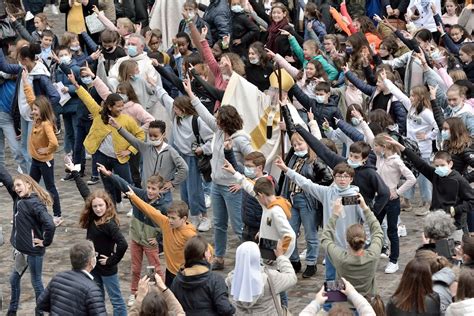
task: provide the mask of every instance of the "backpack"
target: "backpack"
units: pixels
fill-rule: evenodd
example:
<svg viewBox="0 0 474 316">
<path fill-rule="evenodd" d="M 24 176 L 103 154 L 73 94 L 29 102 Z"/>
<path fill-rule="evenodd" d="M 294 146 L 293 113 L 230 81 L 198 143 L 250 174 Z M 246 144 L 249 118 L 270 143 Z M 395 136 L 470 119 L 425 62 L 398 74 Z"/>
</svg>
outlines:
<svg viewBox="0 0 474 316">
<path fill-rule="evenodd" d="M 417 142 L 414 140 L 404 136 L 397 132 L 393 131 L 392 131 L 388 133 L 393 139 L 397 140 L 400 144 L 414 152 L 417 155 L 421 157 L 421 153 Z M 415 177 L 419 177 L 419 171 L 415 168 L 413 163 L 409 160 L 408 160 L 406 156 L 402 151 L 401 156 L 401 158 L 404 163 L 409 170 L 413 173 Z"/>
</svg>

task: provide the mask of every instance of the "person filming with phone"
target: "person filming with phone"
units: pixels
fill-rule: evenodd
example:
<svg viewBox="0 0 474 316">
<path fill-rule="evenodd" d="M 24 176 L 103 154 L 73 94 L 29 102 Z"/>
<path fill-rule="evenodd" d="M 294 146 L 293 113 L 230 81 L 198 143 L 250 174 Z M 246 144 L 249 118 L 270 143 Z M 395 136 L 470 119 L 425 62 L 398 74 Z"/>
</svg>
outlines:
<svg viewBox="0 0 474 316">
<path fill-rule="evenodd" d="M 338 279 L 342 277 L 349 281 L 362 296 L 375 296 L 375 274 L 380 256 L 381 248 L 383 244 L 383 231 L 377 219 L 374 214 L 366 204 L 362 196 L 358 195 L 359 207 L 363 210 L 367 225 L 370 229 L 371 242 L 369 247 L 365 248 L 367 238 L 365 230 L 363 225 L 358 223 L 350 225 L 346 230 L 345 237 L 348 245 L 347 249 L 342 247 L 336 242 L 336 237 L 339 233 L 336 229 L 339 220 L 344 220 L 344 207 L 342 203 L 342 198 L 336 199 L 333 203 L 332 214 L 324 228 L 321 241 L 322 245 L 336 270 Z"/>
</svg>

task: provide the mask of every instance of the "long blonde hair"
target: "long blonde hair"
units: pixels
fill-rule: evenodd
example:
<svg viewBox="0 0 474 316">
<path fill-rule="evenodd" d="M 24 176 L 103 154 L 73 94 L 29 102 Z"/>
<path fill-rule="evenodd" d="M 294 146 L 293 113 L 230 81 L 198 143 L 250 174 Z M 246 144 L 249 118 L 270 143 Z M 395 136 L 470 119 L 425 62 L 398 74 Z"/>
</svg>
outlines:
<svg viewBox="0 0 474 316">
<path fill-rule="evenodd" d="M 314 151 L 307 145 L 308 149 L 308 163 L 313 163 L 316 159 L 317 157 Z M 293 142 L 296 141 L 306 142 L 300 134 L 295 132 L 291 137 L 291 143 L 293 146 Z"/>
<path fill-rule="evenodd" d="M 47 207 L 51 207 L 53 204 L 53 200 L 49 192 L 42 188 L 31 176 L 24 174 L 20 174 L 14 177 L 14 181 L 18 180 L 23 182 L 26 186 L 26 184 L 30 185 L 30 188 L 29 193 L 33 192 L 37 195 L 41 202 L 45 204 Z"/>
</svg>

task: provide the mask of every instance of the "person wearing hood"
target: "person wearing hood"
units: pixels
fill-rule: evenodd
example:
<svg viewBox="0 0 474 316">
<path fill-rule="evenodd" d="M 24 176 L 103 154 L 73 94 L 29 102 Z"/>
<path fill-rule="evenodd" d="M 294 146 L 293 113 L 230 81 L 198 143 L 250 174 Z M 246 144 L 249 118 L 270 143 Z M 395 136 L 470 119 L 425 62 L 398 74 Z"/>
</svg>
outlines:
<svg viewBox="0 0 474 316">
<path fill-rule="evenodd" d="M 69 94 L 71 98 L 61 106 L 53 107 L 56 117 L 62 115 L 65 130 L 64 141 L 64 151 L 66 155 L 71 155 L 76 147 L 77 149 L 76 138 L 76 133 L 79 122 L 79 118 L 77 114 L 78 107 L 81 107 L 82 102 L 76 93 L 76 89 L 67 76 L 72 72 L 76 78 L 81 78 L 80 73 L 80 68 L 72 56 L 72 52 L 68 46 L 60 46 L 57 51 L 57 53 L 59 60 L 59 66 L 56 71 L 55 79 L 57 83 L 61 82 L 63 84 L 62 93 Z M 62 179 L 63 181 L 72 180 L 71 175 L 69 174 Z M 75 163 L 81 163 L 81 161 L 75 161 Z"/>
<path fill-rule="evenodd" d="M 283 242 L 279 241 L 275 250 L 276 262 L 277 269 L 266 269 L 260 264 L 261 258 L 259 248 L 254 242 L 245 242 L 238 247 L 236 253 L 235 268 L 227 276 L 226 283 L 230 290 L 230 297 L 232 302 L 236 307 L 235 315 L 251 315 L 268 316 L 279 315 L 279 307 L 275 306 L 275 302 L 279 303 L 279 293 L 287 291 L 297 283 L 297 277 L 287 256 L 284 255 Z"/>
<path fill-rule="evenodd" d="M 457 231 L 453 234 L 457 235 L 461 234 L 462 225 L 461 220 L 463 213 L 467 213 L 467 225 L 470 231 L 473 231 L 472 211 L 474 207 L 474 190 L 466 179 L 458 172 L 452 169 L 453 163 L 451 156 L 448 152 L 443 151 L 439 151 L 434 155 L 433 166 L 426 162 L 414 152 L 392 139 L 387 138 L 387 142 L 393 144 L 402 152 L 406 155 L 407 159 L 413 163 L 416 169 L 428 179 L 433 184 L 433 192 L 430 210 L 443 210 L 449 214 L 454 218 Z"/>
<path fill-rule="evenodd" d="M 457 287 L 456 275 L 452 268 L 452 265 L 447 258 L 441 256 L 430 250 L 421 250 L 416 252 L 415 258 L 429 263 L 432 275 L 433 287 L 433 291 L 437 293 L 440 297 L 440 315 L 445 315 L 446 310 L 453 301 L 453 294 L 451 289 Z"/>
<path fill-rule="evenodd" d="M 204 315 L 208 316 L 219 315 L 225 316 L 234 314 L 236 309 L 229 301 L 229 295 L 227 286 L 223 277 L 216 273 L 211 271 L 209 261 L 211 257 L 211 253 L 210 246 L 202 236 L 194 236 L 187 241 L 184 250 L 184 265 L 180 270 L 170 287 L 183 308 L 186 314 L 190 316 L 199 315 Z"/>
<path fill-rule="evenodd" d="M 400 196 L 416 184 L 416 179 L 413 173 L 405 165 L 397 152 L 397 148 L 387 142 L 386 138 L 391 136 L 386 133 L 381 133 L 376 136 L 374 142 L 374 151 L 377 155 L 377 160 L 376 164 L 377 172 L 388 187 L 390 191 L 390 199 L 377 217 L 381 224 L 386 216 L 388 228 L 387 227 L 387 234 L 390 241 L 390 253 L 389 262 L 386 267 L 385 273 L 395 273 L 399 268 L 398 264 L 399 248 L 398 223 L 400 212 Z M 402 177 L 407 180 L 398 188 L 398 185 Z M 385 247 L 385 253 L 388 251 Z"/>
<path fill-rule="evenodd" d="M 345 232 L 345 238 L 349 247 L 345 248 L 340 246 L 336 240 L 337 236 L 341 232 L 336 228 L 340 220 L 345 221 L 344 214 L 344 206 L 340 198 L 335 200 L 332 207 L 333 213 L 325 226 L 322 234 L 321 243 L 336 270 L 338 279 L 342 277 L 349 281 L 361 295 L 371 297 L 375 296 L 375 274 L 377 268 L 383 241 L 383 231 L 377 219 L 365 202 L 361 194 L 358 195 L 359 207 L 363 210 L 367 225 L 370 230 L 370 234 L 371 242 L 369 247 L 365 248 L 367 239 L 366 232 L 363 225 L 356 223 L 349 226 Z"/>
<path fill-rule="evenodd" d="M 216 116 L 212 115 L 194 94 L 192 90 L 190 81 L 187 78 L 183 83 L 185 91 L 191 99 L 191 103 L 200 117 L 215 134 L 212 149 L 212 157 L 211 162 L 212 172 L 211 176 L 213 181 L 211 191 L 211 197 L 214 217 L 213 222 L 215 231 L 214 236 L 216 255 L 212 266 L 213 270 L 224 270 L 224 258 L 226 250 L 227 240 L 228 221 L 230 217 L 233 230 L 236 236 L 241 239 L 243 226 L 241 214 L 242 198 L 242 194 L 240 189 L 236 190 L 231 188 L 235 181 L 233 177 L 221 168 L 224 164 L 225 159 L 224 152 L 224 141 L 232 139 L 234 153 L 238 162 L 243 162 L 243 157 L 254 151 L 250 138 L 246 133 L 242 131 L 243 125 L 243 121 L 241 116 L 233 105 L 225 106 L 219 108 Z"/>
<path fill-rule="evenodd" d="M 41 53 L 41 48 L 39 44 L 34 43 L 19 48 L 18 56 L 19 64 L 10 64 L 5 58 L 3 50 L 0 50 L 0 71 L 8 74 L 17 75 L 16 88 L 16 94 L 13 99 L 12 105 L 13 121 L 15 132 L 19 135 L 21 129 L 21 144 L 23 155 L 26 161 L 28 172 L 31 164 L 31 157 L 28 152 L 28 136 L 30 135 L 32 127 L 31 108 L 28 104 L 24 90 L 21 72 L 25 67 L 28 73 L 27 80 L 33 87 L 35 95 L 44 95 L 49 99 L 53 107 L 59 106 L 60 97 L 51 81 L 51 75 L 46 66 L 42 63 L 36 61 L 36 55 Z"/>
<path fill-rule="evenodd" d="M 457 290 L 455 300 L 456 301 L 449 306 L 446 311 L 446 316 L 465 315 L 474 315 L 474 294 L 473 290 L 474 282 L 474 269 L 462 269 L 459 277 L 458 282 Z"/>
<path fill-rule="evenodd" d="M 289 180 L 322 203 L 323 221 L 323 225 L 327 224 L 332 214 L 333 204 L 335 200 L 342 197 L 347 198 L 359 196 L 359 188 L 351 184 L 355 174 L 355 170 L 346 163 L 340 163 L 333 168 L 334 183 L 330 186 L 325 186 L 314 183 L 309 179 L 300 174 L 295 170 L 289 168 L 279 156 L 275 161 L 275 165 L 284 172 L 286 176 Z M 346 248 L 347 245 L 344 233 L 350 225 L 363 222 L 365 219 L 362 208 L 357 204 L 345 205 L 343 211 L 345 216 L 338 221 L 335 228 L 336 234 L 334 238 L 336 244 L 341 247 Z M 336 270 L 329 257 L 326 255 L 326 280 L 335 280 L 336 276 Z"/>
<path fill-rule="evenodd" d="M 314 114 L 320 128 L 323 129 L 323 123 L 327 120 L 332 128 L 337 128 L 335 121 L 335 118 L 340 119 L 344 119 L 338 107 L 339 97 L 335 95 L 331 95 L 331 85 L 326 82 L 319 82 L 315 88 L 315 99 L 311 98 L 296 84 L 290 89 L 289 94 L 293 94 L 296 98 L 307 111 L 311 111 Z"/>
<path fill-rule="evenodd" d="M 347 159 L 330 150 L 329 148 L 300 125 L 295 125 L 296 130 L 303 138 L 314 152 L 327 164 L 329 168 L 333 168 L 340 163 L 347 162 L 355 171 L 353 184 L 358 187 L 367 204 L 372 210 L 376 214 L 380 213 L 389 200 L 390 194 L 390 190 L 376 171 L 375 164 L 375 156 L 371 151 L 370 145 L 364 142 L 359 141 L 352 144 L 349 148 L 349 156 Z"/>
</svg>

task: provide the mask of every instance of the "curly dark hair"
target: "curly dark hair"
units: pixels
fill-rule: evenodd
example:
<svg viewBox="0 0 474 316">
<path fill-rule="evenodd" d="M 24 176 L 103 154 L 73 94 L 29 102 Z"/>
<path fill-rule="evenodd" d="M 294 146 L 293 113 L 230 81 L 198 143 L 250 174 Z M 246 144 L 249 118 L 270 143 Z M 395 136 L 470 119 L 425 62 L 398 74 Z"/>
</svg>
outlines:
<svg viewBox="0 0 474 316">
<path fill-rule="evenodd" d="M 233 134 L 237 131 L 243 129 L 243 122 L 242 118 L 236 109 L 236 108 L 230 105 L 225 105 L 220 107 L 217 113 L 217 124 L 223 131 L 229 135 Z"/>
<path fill-rule="evenodd" d="M 111 110 L 110 112 L 109 106 L 113 106 L 118 102 L 123 101 L 122 97 L 118 94 L 116 93 L 112 93 L 104 100 L 102 109 L 100 113 L 101 113 L 101 118 L 104 123 L 104 124 L 108 124 L 109 118 L 110 114 L 111 116 Z"/>
</svg>

